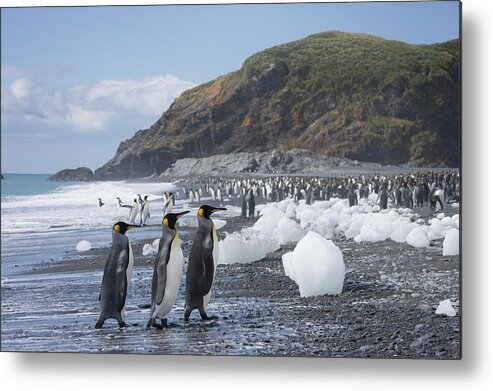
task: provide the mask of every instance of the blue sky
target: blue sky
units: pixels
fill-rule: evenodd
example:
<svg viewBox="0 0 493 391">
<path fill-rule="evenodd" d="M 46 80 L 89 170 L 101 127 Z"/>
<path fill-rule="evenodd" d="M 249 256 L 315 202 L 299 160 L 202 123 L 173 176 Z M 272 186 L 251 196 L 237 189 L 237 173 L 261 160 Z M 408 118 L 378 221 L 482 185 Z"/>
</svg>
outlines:
<svg viewBox="0 0 493 391">
<path fill-rule="evenodd" d="M 332 30 L 367 33 L 411 43 L 434 43 L 459 38 L 459 9 L 458 2 L 441 2 L 415 3 L 367 3 L 283 4 L 191 6 L 113 7 L 82 7 L 1 9 L 2 120 L 2 172 L 54 172 L 67 167 L 88 166 L 94 170 L 113 156 L 120 142 L 154 123 L 180 93 L 187 89 L 239 68 L 247 57 L 265 48 L 305 37 L 312 34 Z"/>
</svg>

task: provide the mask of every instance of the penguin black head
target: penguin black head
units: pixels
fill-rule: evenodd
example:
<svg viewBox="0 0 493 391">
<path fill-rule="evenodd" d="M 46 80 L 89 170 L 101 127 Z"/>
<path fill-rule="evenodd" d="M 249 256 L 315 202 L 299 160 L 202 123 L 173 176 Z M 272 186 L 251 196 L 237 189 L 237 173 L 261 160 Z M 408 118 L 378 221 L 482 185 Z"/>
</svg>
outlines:
<svg viewBox="0 0 493 391">
<path fill-rule="evenodd" d="M 207 205 L 203 205 L 199 208 L 198 213 L 198 215 L 205 218 L 210 218 L 211 214 L 218 211 L 227 210 L 226 208 L 214 207 Z"/>
<path fill-rule="evenodd" d="M 139 226 L 127 224 L 127 223 L 120 221 L 116 223 L 115 223 L 113 227 L 113 230 L 123 235 L 127 232 L 127 230 L 134 228 L 138 228 Z"/>
<path fill-rule="evenodd" d="M 183 211 L 185 212 L 175 213 L 167 213 L 163 219 L 162 224 L 166 227 L 173 229 L 175 229 L 175 224 L 178 219 L 184 215 L 189 213 L 191 211 Z"/>
</svg>

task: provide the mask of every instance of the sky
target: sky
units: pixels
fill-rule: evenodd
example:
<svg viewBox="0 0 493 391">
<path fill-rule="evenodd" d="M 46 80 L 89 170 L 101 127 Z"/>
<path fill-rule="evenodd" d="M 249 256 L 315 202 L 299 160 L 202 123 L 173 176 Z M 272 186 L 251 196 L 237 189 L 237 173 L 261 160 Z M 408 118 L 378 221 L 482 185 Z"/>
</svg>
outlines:
<svg viewBox="0 0 493 391">
<path fill-rule="evenodd" d="M 287 4 L 89 7 L 1 8 L 1 170 L 5 173 L 53 173 L 65 168 L 85 166 L 94 170 L 113 157 L 120 142 L 133 136 L 136 131 L 150 127 L 183 91 L 240 68 L 245 59 L 258 51 L 324 31 L 342 31 L 366 33 L 410 43 L 428 44 L 459 38 L 459 4 L 455 1 L 430 2 Z"/>
</svg>

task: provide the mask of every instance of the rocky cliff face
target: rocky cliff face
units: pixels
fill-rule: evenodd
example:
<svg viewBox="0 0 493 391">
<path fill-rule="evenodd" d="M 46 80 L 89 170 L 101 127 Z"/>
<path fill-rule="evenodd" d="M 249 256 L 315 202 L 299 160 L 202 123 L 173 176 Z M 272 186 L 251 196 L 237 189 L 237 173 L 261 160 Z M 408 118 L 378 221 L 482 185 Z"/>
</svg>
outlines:
<svg viewBox="0 0 493 391">
<path fill-rule="evenodd" d="M 151 128 L 137 132 L 132 138 L 121 143 L 115 156 L 95 173 L 96 179 L 122 179 L 161 174 L 178 159 L 190 157 L 200 158 L 219 154 L 303 148 L 322 155 L 386 164 L 406 164 L 436 166 L 458 166 L 460 149 L 460 118 L 459 41 L 435 45 L 411 45 L 366 35 L 331 32 L 320 34 L 263 51 L 247 59 L 241 69 L 183 93 Z"/>
</svg>

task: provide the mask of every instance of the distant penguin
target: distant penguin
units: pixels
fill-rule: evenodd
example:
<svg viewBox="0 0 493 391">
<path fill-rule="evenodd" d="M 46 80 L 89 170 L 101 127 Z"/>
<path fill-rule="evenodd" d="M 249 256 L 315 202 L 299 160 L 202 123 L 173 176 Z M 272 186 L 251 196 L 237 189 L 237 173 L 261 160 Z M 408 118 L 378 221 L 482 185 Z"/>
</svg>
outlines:
<svg viewBox="0 0 493 391">
<path fill-rule="evenodd" d="M 117 201 L 117 207 L 122 208 L 126 208 L 131 209 L 132 207 L 131 205 L 127 205 L 123 204 L 120 198 L 121 197 L 116 197 Z"/>
<path fill-rule="evenodd" d="M 100 208 L 105 204 L 103 203 L 101 198 L 98 198 L 99 202 L 99 206 Z"/>
<path fill-rule="evenodd" d="M 142 225 L 142 221 L 143 213 L 142 215 L 144 204 L 144 200 L 142 198 L 141 194 L 137 194 L 138 196 L 138 202 L 139 206 L 138 215 L 140 219 L 140 220 L 139 224 Z"/>
<path fill-rule="evenodd" d="M 145 225 L 146 222 L 149 217 L 150 219 L 150 203 L 148 200 L 148 195 L 145 195 L 142 210 L 141 221 L 141 225 Z"/>
<path fill-rule="evenodd" d="M 199 226 L 190 253 L 186 277 L 185 306 L 185 312 L 184 317 L 187 322 L 193 309 L 198 308 L 201 318 L 204 320 L 215 318 L 207 316 L 206 311 L 210 298 L 212 285 L 214 278 L 218 260 L 218 240 L 214 224 L 210 217 L 212 213 L 227 209 L 203 205 L 198 209 L 198 220 Z"/>
<path fill-rule="evenodd" d="M 242 200 L 241 198 L 242 204 L 242 210 L 241 214 L 242 218 L 247 218 L 247 213 L 248 205 L 246 197 L 246 193 L 244 189 L 242 189 L 241 193 Z"/>
<path fill-rule="evenodd" d="M 135 223 L 135 220 L 140 209 L 140 205 L 138 204 L 137 199 L 134 199 L 134 202 L 129 214 L 129 221 L 131 224 Z"/>
<path fill-rule="evenodd" d="M 125 313 L 126 300 L 129 288 L 133 266 L 133 253 L 130 241 L 125 235 L 127 230 L 138 227 L 134 225 L 129 225 L 121 221 L 114 224 L 112 234 L 112 246 L 111 251 L 105 265 L 100 294 L 99 298 L 100 304 L 100 315 L 95 327 L 98 329 L 102 327 L 106 319 L 112 318 L 117 320 L 120 327 L 125 327 L 124 317 Z"/>
<path fill-rule="evenodd" d="M 440 210 L 444 210 L 443 202 L 441 198 L 442 191 L 441 190 L 436 184 L 437 183 L 433 183 L 428 196 L 428 202 L 431 209 L 436 211 L 437 207 L 437 202 L 440 206 Z"/>
<path fill-rule="evenodd" d="M 378 195 L 377 203 L 378 201 L 379 203 L 380 209 L 382 210 L 387 209 L 388 201 L 388 193 L 386 187 L 382 186 L 382 187 Z"/>
<path fill-rule="evenodd" d="M 169 193 L 165 193 L 166 202 L 165 203 L 165 215 L 169 213 L 170 213 L 174 206 L 175 205 L 173 193 L 171 192 L 167 192 Z"/>
<path fill-rule="evenodd" d="M 250 188 L 247 193 L 245 199 L 246 197 L 246 201 L 248 208 L 248 217 L 249 219 L 253 219 L 255 216 L 255 198 L 254 193 L 252 188 Z"/>
<path fill-rule="evenodd" d="M 357 205 L 358 203 L 357 194 L 352 185 L 349 187 L 347 191 L 347 197 L 349 202 L 349 206 L 351 207 Z"/>
<path fill-rule="evenodd" d="M 175 304 L 179 289 L 184 262 L 184 258 L 175 224 L 178 219 L 190 211 L 186 211 L 177 214 L 173 213 L 166 214 L 162 222 L 163 225 L 162 236 L 159 243 L 159 248 L 155 263 L 152 281 L 151 308 L 150 318 L 146 327 L 154 327 L 161 329 L 168 326 L 167 321 L 167 317 Z M 157 319 L 161 319 L 161 326 L 156 323 Z"/>
</svg>

